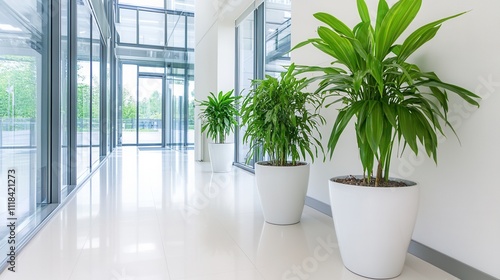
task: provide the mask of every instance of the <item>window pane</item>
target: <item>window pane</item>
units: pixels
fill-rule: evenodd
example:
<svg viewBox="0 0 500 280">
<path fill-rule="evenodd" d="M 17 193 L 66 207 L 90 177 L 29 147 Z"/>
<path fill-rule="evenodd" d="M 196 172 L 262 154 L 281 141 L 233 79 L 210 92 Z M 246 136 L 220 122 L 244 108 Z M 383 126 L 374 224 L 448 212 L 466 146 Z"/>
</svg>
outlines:
<svg viewBox="0 0 500 280">
<path fill-rule="evenodd" d="M 185 24 L 186 17 L 184 16 L 168 14 L 167 17 L 167 45 L 170 47 L 178 47 L 185 48 L 185 40 L 186 34 L 185 35 L 186 22 Z"/>
<path fill-rule="evenodd" d="M 243 96 L 247 95 L 249 90 L 251 89 L 251 81 L 254 77 L 254 43 L 255 39 L 254 34 L 254 13 L 251 13 L 238 27 L 238 58 L 238 81 L 237 79 L 238 87 L 238 91 L 240 91 Z M 244 164 L 246 164 L 247 155 L 249 150 L 249 146 L 248 143 L 243 143 L 242 138 L 247 128 L 241 126 L 238 132 L 238 143 L 237 162 Z"/>
<path fill-rule="evenodd" d="M 167 81 L 168 86 L 168 90 L 170 94 L 170 113 L 171 111 L 170 120 L 170 144 L 175 145 L 182 145 L 186 141 L 184 137 L 184 130 L 185 132 L 184 121 L 185 116 L 184 103 L 185 100 L 184 95 L 184 86 L 185 86 L 183 78 L 172 78 Z"/>
<path fill-rule="evenodd" d="M 165 21 L 165 17 L 164 13 L 149 12 L 141 11 L 139 13 L 139 44 L 154 45 L 163 46 L 165 41 L 164 39 Z"/>
<path fill-rule="evenodd" d="M 41 211 L 48 203 L 47 197 L 48 141 L 48 102 L 46 96 L 48 89 L 48 49 L 49 33 L 46 25 L 40 24 L 49 20 L 48 14 L 44 14 L 41 5 L 36 1 L 0 1 L 0 177 L 3 181 L 0 185 L 0 219 L 7 222 L 7 217 L 16 217 L 16 244 L 21 243 L 34 226 L 45 218 L 40 215 Z M 7 255 L 9 244 L 7 240 L 9 229 L 3 226 L 0 230 L 0 260 L 4 260 Z M 15 183 L 15 193 L 16 203 L 15 212 L 8 212 L 7 200 L 12 196 L 8 194 L 7 181 L 11 184 Z"/>
<path fill-rule="evenodd" d="M 194 14 L 195 8 L 195 0 L 167 0 L 167 9 L 172 10 L 182 11 L 193 12 Z"/>
<path fill-rule="evenodd" d="M 77 22 L 78 20 L 77 29 L 78 38 L 77 45 L 77 56 L 78 60 L 77 71 L 77 80 L 78 84 L 77 93 L 77 175 L 80 181 L 90 170 L 90 157 L 91 153 L 90 144 L 90 133 L 91 129 L 90 124 L 90 115 L 91 89 L 91 73 L 90 50 L 91 46 L 90 41 L 90 36 L 91 18 L 87 8 L 82 5 L 78 5 L 77 9 L 78 15 Z"/>
<path fill-rule="evenodd" d="M 135 65 L 124 64 L 122 68 L 122 111 L 121 109 L 122 116 L 122 120 L 121 129 L 122 133 L 119 140 L 119 144 L 137 144 L 137 66 Z"/>
<path fill-rule="evenodd" d="M 68 113 L 69 77 L 69 73 L 68 40 L 68 0 L 62 0 L 61 3 L 61 97 L 61 108 L 60 112 L 61 126 L 61 148 L 62 146 L 61 155 L 61 182 L 62 186 L 68 185 L 68 175 L 70 170 L 69 166 L 68 143 L 68 119 L 69 111 Z"/>
<path fill-rule="evenodd" d="M 194 130 L 194 122 L 195 116 L 194 112 L 195 104 L 195 88 L 194 77 L 190 77 L 188 83 L 189 81 L 189 86 L 188 90 L 189 94 L 189 100 L 188 127 L 188 138 L 187 140 L 188 144 L 194 144 L 195 133 Z"/>
<path fill-rule="evenodd" d="M 100 95 L 101 91 L 100 88 L 101 84 L 100 65 L 101 43 L 100 35 L 99 30 L 94 19 L 92 22 L 92 38 L 93 36 L 92 45 L 92 76 L 91 119 L 91 133 L 92 137 L 91 142 L 92 147 L 91 149 L 92 157 L 91 156 L 92 163 L 92 167 L 97 166 L 100 160 Z"/>
<path fill-rule="evenodd" d="M 195 46 L 195 36 L 194 29 L 195 31 L 194 24 L 194 17 L 192 17 L 188 16 L 187 19 L 188 24 L 187 43 L 187 48 L 194 48 Z"/>
<path fill-rule="evenodd" d="M 162 144 L 162 108 L 163 86 L 163 78 L 151 77 L 139 77 L 139 138 L 138 140 L 139 144 Z"/>
<path fill-rule="evenodd" d="M 133 10 L 125 9 L 121 8 L 120 10 L 118 29 L 119 27 L 119 39 L 121 43 L 126 43 L 137 44 L 137 11 Z"/>
<path fill-rule="evenodd" d="M 24 20 L 28 20 L 27 21 L 28 26 L 33 27 L 40 33 L 44 33 L 44 30 L 42 30 L 44 27 L 43 23 L 47 21 L 42 18 L 46 15 L 42 14 L 40 2 L 39 0 L 3 0 L 5 4 L 11 7 L 18 14 L 24 17 L 23 21 Z"/>
<path fill-rule="evenodd" d="M 266 66 L 265 71 L 267 75 L 277 76 L 285 69 L 282 67 L 290 64 L 290 57 L 288 52 L 291 47 L 291 12 L 290 14 L 291 7 L 290 3 L 274 3 L 268 0 L 266 3 L 266 8 L 265 15 L 266 19 L 265 28 L 266 40 L 265 44 Z"/>
</svg>

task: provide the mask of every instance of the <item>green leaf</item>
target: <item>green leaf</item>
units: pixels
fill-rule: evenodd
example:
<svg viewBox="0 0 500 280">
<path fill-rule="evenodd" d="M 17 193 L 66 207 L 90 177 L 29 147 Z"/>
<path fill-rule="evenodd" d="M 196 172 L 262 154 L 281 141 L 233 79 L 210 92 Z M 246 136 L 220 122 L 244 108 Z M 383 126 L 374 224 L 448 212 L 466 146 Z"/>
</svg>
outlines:
<svg viewBox="0 0 500 280">
<path fill-rule="evenodd" d="M 384 92 L 384 86 L 385 86 L 382 74 L 382 63 L 375 58 L 371 54 L 368 58 L 367 65 L 368 63 L 370 74 L 373 76 L 377 83 L 377 88 L 381 96 Z"/>
<path fill-rule="evenodd" d="M 397 110 L 399 118 L 399 132 L 403 137 L 405 141 L 410 147 L 415 154 L 418 154 L 418 148 L 416 140 L 415 124 L 412 118 L 412 114 L 410 112 L 409 108 L 401 106 L 397 106 Z"/>
<path fill-rule="evenodd" d="M 375 43 L 377 47 L 375 50 L 375 57 L 380 60 L 384 59 L 388 53 L 390 48 L 392 45 L 406 29 L 416 16 L 421 6 L 421 0 L 400 0 L 390 8 L 379 27 L 375 32 Z"/>
<path fill-rule="evenodd" d="M 383 111 L 386 118 L 392 126 L 392 127 L 397 128 L 396 115 L 395 108 L 384 102 L 382 104 Z"/>
<path fill-rule="evenodd" d="M 362 48 L 367 54 L 371 53 L 371 49 L 373 45 L 373 31 L 371 25 L 368 23 L 361 22 L 357 25 L 356 25 L 354 29 L 355 37 L 361 44 Z M 359 47 L 353 46 L 355 47 L 357 52 L 360 53 L 362 52 L 357 48 Z"/>
<path fill-rule="evenodd" d="M 334 57 L 344 64 L 350 69 L 352 70 L 356 69 L 356 57 L 354 53 L 354 49 L 352 45 L 348 39 L 340 37 L 338 34 L 329 29 L 325 27 L 318 27 L 318 34 L 328 45 Z"/>
<path fill-rule="evenodd" d="M 402 45 L 398 55 L 398 60 L 400 61 L 404 61 L 414 52 L 424 44 L 433 38 L 437 33 L 440 27 L 441 26 L 437 26 L 427 30 L 418 37 L 414 37 L 412 38 L 408 37 Z"/>
<path fill-rule="evenodd" d="M 333 126 L 329 141 L 328 142 L 328 149 L 330 152 L 330 157 L 332 156 L 337 144 L 340 137 L 345 128 L 354 115 L 354 114 L 358 113 L 360 108 L 364 105 L 364 102 L 357 102 L 352 104 L 348 107 L 343 110 L 339 111 L 339 113 Z"/>
<path fill-rule="evenodd" d="M 399 60 L 402 61 L 406 60 L 409 56 L 424 44 L 433 38 L 436 34 L 439 29 L 441 24 L 448 20 L 455 18 L 462 15 L 467 12 L 463 12 L 458 14 L 457 14 L 432 22 L 421 27 L 416 30 L 411 34 L 407 38 L 402 45 L 401 52 L 399 56 Z"/>
<path fill-rule="evenodd" d="M 332 15 L 331 15 L 327 13 L 320 12 L 314 14 L 314 17 L 324 23 L 331 27 L 334 30 L 339 33 L 348 37 L 354 37 L 354 35 L 350 28 L 342 22 Z"/>
<path fill-rule="evenodd" d="M 389 7 L 386 1 L 384 0 L 379 0 L 377 15 L 377 18 L 375 30 L 378 30 L 382 22 L 386 15 L 389 10 Z"/>
<path fill-rule="evenodd" d="M 373 172 L 374 160 L 375 156 L 367 140 L 359 133 L 357 133 L 357 141 L 359 149 L 360 158 L 362 163 L 364 173 L 370 177 L 372 176 Z M 357 129 L 359 132 L 359 127 Z"/>
<path fill-rule="evenodd" d="M 357 6 L 360 17 L 364 23 L 370 23 L 370 17 L 367 6 L 364 0 L 357 0 Z"/>
<path fill-rule="evenodd" d="M 415 84 L 415 86 L 419 86 L 432 87 L 441 88 L 449 90 L 459 95 L 459 96 L 470 104 L 479 107 L 479 103 L 474 99 L 480 99 L 480 97 L 479 96 L 464 88 L 454 85 L 435 80 L 428 80 L 430 81 L 426 81 L 420 82 Z"/>
<path fill-rule="evenodd" d="M 380 103 L 376 101 L 373 101 L 373 107 L 369 113 L 367 118 L 366 125 L 366 137 L 371 148 L 374 154 L 376 154 L 379 147 L 380 141 L 384 131 L 384 116 L 382 107 Z"/>
</svg>

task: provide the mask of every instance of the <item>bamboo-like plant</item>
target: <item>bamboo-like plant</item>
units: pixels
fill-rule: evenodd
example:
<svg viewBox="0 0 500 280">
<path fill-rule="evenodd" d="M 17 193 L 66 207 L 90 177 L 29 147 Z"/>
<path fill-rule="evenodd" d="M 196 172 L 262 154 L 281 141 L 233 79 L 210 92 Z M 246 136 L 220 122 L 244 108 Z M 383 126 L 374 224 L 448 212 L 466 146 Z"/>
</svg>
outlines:
<svg viewBox="0 0 500 280">
<path fill-rule="evenodd" d="M 237 102 L 240 97 L 233 95 L 234 90 L 231 90 L 225 93 L 221 90 L 216 96 L 212 91 L 206 100 L 202 101 L 198 101 L 198 105 L 202 107 L 199 116 L 202 121 L 202 132 L 207 132 L 207 136 L 212 139 L 216 143 L 225 143 L 227 137 L 234 129 L 237 124 L 237 117 L 239 116 L 239 112 L 237 108 Z"/>
<path fill-rule="evenodd" d="M 242 102 L 241 114 L 242 126 L 247 126 L 243 138 L 244 143 L 249 142 L 250 148 L 248 160 L 255 156 L 254 150 L 261 151 L 263 156 L 269 156 L 268 164 L 276 166 L 298 165 L 300 160 L 309 155 L 313 161 L 318 155 L 318 150 L 323 150 L 318 129 L 319 124 L 324 123 L 324 118 L 319 114 L 318 110 L 321 100 L 317 95 L 305 91 L 304 89 L 307 85 L 306 78 L 298 79 L 294 76 L 295 65 L 291 64 L 286 71 L 281 73 L 279 79 L 268 75 L 264 80 L 252 80 L 252 89 Z"/>
<path fill-rule="evenodd" d="M 421 0 L 399 0 L 390 8 L 385 0 L 379 0 L 376 22 L 372 24 L 365 0 L 357 0 L 357 6 L 361 21 L 352 29 L 332 15 L 325 13 L 314 13 L 315 18 L 325 24 L 317 29 L 318 37 L 300 43 L 295 48 L 310 44 L 335 59 L 330 67 L 302 66 L 299 72 L 322 72 L 319 76 L 310 79 L 309 83 L 319 81 L 319 86 L 317 91 L 336 98 L 331 104 L 339 102 L 343 104 L 333 125 L 327 148 L 331 158 L 340 136 L 352 118 L 356 119 L 355 128 L 365 184 L 380 186 L 389 179 L 389 172 L 394 143 L 402 143 L 402 152 L 407 145 L 417 155 L 421 144 L 428 156 L 437 162 L 438 133 L 443 134 L 443 125 L 449 126 L 456 135 L 455 131 L 447 119 L 448 107 L 448 92 L 453 92 L 470 104 L 478 106 L 478 96 L 462 87 L 441 81 L 435 73 L 422 71 L 416 64 L 408 62 L 408 58 L 423 45 L 434 37 L 440 28 L 442 23 L 463 14 L 461 13 L 431 22 L 415 30 L 401 43 L 396 42 L 416 16 L 421 6 Z"/>
</svg>

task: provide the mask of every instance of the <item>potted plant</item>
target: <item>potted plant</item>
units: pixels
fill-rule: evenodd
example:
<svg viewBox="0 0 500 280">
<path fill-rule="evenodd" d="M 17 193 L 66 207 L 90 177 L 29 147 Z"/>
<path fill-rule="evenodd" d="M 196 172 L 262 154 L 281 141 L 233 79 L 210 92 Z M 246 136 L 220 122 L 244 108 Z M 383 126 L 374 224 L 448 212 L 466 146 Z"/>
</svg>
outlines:
<svg viewBox="0 0 500 280">
<path fill-rule="evenodd" d="M 236 109 L 238 97 L 233 95 L 234 90 L 231 90 L 225 93 L 221 91 L 216 95 L 211 91 L 206 100 L 197 103 L 202 107 L 199 116 L 202 121 L 201 131 L 207 133 L 207 135 L 213 142 L 209 144 L 209 153 L 213 172 L 229 172 L 231 169 L 234 157 L 234 142 L 227 142 L 227 138 L 237 124 L 237 118 L 240 112 Z"/>
<path fill-rule="evenodd" d="M 332 178 L 329 182 L 331 207 L 341 255 L 345 266 L 355 273 L 372 278 L 390 278 L 398 276 L 402 271 L 417 214 L 418 200 L 418 187 L 414 182 L 389 178 L 394 145 L 398 144 L 403 150 L 407 147 L 416 155 L 421 147 L 428 156 L 437 161 L 438 134 L 444 134 L 443 127 L 448 126 L 455 132 L 447 119 L 448 107 L 448 92 L 454 92 L 460 98 L 471 104 L 478 106 L 478 96 L 466 89 L 441 81 L 435 73 L 422 71 L 417 65 L 408 61 L 409 56 L 435 36 L 442 23 L 463 14 L 458 14 L 429 23 L 415 30 L 404 40 L 398 40 L 416 16 L 421 6 L 421 0 L 399 0 L 391 8 L 385 0 L 379 0 L 376 21 L 372 24 L 365 0 L 356 0 L 361 21 L 352 29 L 332 15 L 325 13 L 314 13 L 315 18 L 325 24 L 317 29 L 318 37 L 298 44 L 295 48 L 310 44 L 334 59 L 329 67 L 303 66 L 299 72 L 318 72 L 322 74 L 309 79 L 309 83 L 319 82 L 317 91 L 335 99 L 332 103 L 341 104 L 327 146 L 331 158 L 344 129 L 353 118 L 363 175 Z"/>
<path fill-rule="evenodd" d="M 308 155 L 313 161 L 319 150 L 323 152 L 317 127 L 324 119 L 315 108 L 319 108 L 320 99 L 313 93 L 305 92 L 306 79 L 297 79 L 294 74 L 295 65 L 291 64 L 286 71 L 281 73 L 278 78 L 267 75 L 264 80 L 252 80 L 252 89 L 242 102 L 241 114 L 242 126 L 247 126 L 243 138 L 244 143 L 249 142 L 250 150 L 247 162 L 253 158 L 258 161 L 261 154 L 267 159 L 255 164 L 255 172 L 257 185 L 265 220 L 269 223 L 283 225 L 299 223 L 301 217 L 308 185 L 310 164 L 300 161 Z"/>
</svg>

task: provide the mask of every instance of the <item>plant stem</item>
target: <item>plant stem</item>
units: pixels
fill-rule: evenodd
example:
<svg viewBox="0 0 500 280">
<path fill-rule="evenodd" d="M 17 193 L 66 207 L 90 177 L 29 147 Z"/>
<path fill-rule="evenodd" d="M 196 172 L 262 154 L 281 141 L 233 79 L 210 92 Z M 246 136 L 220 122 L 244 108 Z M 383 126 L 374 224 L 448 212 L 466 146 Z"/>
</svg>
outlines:
<svg viewBox="0 0 500 280">
<path fill-rule="evenodd" d="M 382 179 L 383 170 L 382 165 L 380 161 L 378 161 L 377 173 L 375 183 L 375 187 L 379 187 L 380 183 Z"/>
</svg>

